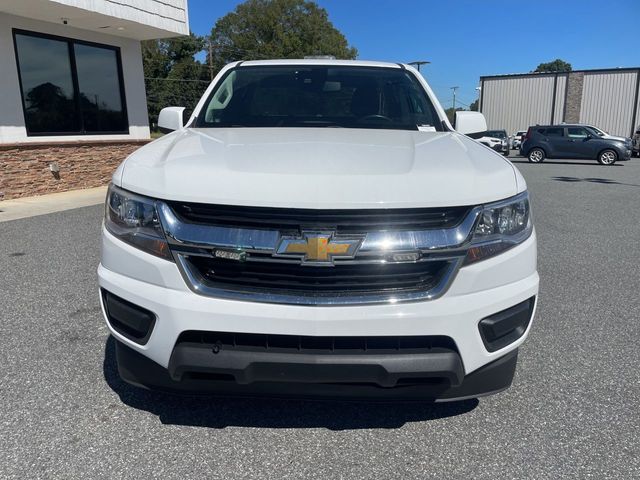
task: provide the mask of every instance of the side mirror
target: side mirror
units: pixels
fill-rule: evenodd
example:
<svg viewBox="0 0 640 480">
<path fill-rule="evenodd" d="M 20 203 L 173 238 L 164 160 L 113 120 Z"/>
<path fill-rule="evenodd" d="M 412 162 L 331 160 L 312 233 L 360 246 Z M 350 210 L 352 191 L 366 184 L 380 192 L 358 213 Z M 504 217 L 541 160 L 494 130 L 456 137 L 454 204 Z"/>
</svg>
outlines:
<svg viewBox="0 0 640 480">
<path fill-rule="evenodd" d="M 184 114 L 185 107 L 166 107 L 161 110 L 158 119 L 158 126 L 159 130 L 165 133 L 182 129 L 184 126 L 183 112 Z"/>
<path fill-rule="evenodd" d="M 466 135 L 483 132 L 487 131 L 487 125 L 486 120 L 483 114 L 475 111 L 457 111 L 455 114 L 455 120 L 454 127 L 458 132 Z"/>
</svg>

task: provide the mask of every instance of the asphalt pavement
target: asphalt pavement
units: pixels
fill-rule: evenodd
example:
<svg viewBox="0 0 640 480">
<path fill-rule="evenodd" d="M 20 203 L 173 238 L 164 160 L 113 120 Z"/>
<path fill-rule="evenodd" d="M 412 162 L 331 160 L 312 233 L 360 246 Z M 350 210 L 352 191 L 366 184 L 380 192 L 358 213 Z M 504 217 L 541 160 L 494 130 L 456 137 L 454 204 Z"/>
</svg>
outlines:
<svg viewBox="0 0 640 480">
<path fill-rule="evenodd" d="M 394 404 L 339 403 L 287 400 L 174 397 L 140 390 L 122 383 L 115 370 L 113 346 L 99 309 L 96 268 L 99 261 L 100 205 L 0 223 L 0 478 L 204 478 L 343 479 L 468 478 L 481 479 L 640 478 L 640 159 L 605 168 L 593 162 L 546 161 L 538 166 L 514 159 L 529 184 L 539 242 L 540 302 L 533 329 L 520 354 L 516 377 L 510 390 L 492 397 L 449 404 L 398 403 Z"/>
</svg>

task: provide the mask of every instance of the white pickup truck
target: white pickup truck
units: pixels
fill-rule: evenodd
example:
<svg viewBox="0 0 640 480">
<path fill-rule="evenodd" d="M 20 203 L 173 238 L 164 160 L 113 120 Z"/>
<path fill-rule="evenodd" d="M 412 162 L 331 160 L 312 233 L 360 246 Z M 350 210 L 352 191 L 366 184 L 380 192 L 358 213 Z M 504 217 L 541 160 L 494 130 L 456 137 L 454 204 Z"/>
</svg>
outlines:
<svg viewBox="0 0 640 480">
<path fill-rule="evenodd" d="M 487 130 L 483 116 L 475 112 L 458 112 L 455 131 L 422 75 L 408 65 L 373 62 L 323 60 L 238 61 L 221 69 L 186 122 L 181 108 L 171 107 L 160 112 L 159 126 L 171 132 L 134 152 L 116 170 L 107 196 L 99 274 L 100 298 L 108 327 L 115 340 L 120 377 L 137 386 L 172 391 L 363 398 L 412 398 L 441 401 L 483 396 L 506 389 L 512 382 L 519 348 L 529 332 L 536 305 L 539 279 L 536 264 L 536 239 L 525 180 L 509 161 L 464 135 Z"/>
</svg>

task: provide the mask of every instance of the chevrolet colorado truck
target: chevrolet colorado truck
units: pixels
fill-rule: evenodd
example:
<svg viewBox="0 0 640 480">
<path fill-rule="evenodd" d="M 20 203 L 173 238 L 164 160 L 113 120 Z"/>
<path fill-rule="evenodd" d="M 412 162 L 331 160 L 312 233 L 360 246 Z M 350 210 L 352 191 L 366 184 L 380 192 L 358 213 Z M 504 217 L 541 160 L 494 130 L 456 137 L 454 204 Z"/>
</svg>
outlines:
<svg viewBox="0 0 640 480">
<path fill-rule="evenodd" d="M 187 119 L 182 108 L 169 106 L 160 113 L 159 126 L 170 133 L 136 150 L 115 170 L 106 200 L 99 279 L 100 302 L 114 343 L 119 373 L 126 382 L 151 389 L 231 395 L 305 396 L 448 401 L 496 393 L 511 386 L 519 348 L 531 328 L 538 291 L 536 239 L 525 180 L 507 159 L 465 135 L 486 131 L 484 117 L 478 112 L 458 112 L 454 129 L 422 75 L 405 64 L 317 59 L 234 62 L 221 70 Z"/>
</svg>

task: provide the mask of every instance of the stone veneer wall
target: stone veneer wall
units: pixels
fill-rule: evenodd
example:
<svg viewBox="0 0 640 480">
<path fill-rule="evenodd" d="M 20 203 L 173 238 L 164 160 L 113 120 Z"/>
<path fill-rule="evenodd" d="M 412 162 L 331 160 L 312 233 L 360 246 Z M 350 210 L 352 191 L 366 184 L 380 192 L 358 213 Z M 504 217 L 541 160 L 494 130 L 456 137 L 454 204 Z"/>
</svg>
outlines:
<svg viewBox="0 0 640 480">
<path fill-rule="evenodd" d="M 131 153 L 149 141 L 109 141 L 73 142 L 54 144 L 36 144 L 32 143 L 0 145 L 0 200 L 101 186 L 107 184 L 118 165 Z M 48 165 L 55 162 L 59 167 L 59 172 L 53 174 Z"/>
<path fill-rule="evenodd" d="M 573 72 L 568 74 L 568 82 L 567 86 L 565 107 L 563 119 L 564 123 L 579 123 L 580 119 L 582 95 L 583 91 L 584 76 L 584 72 Z"/>
</svg>

